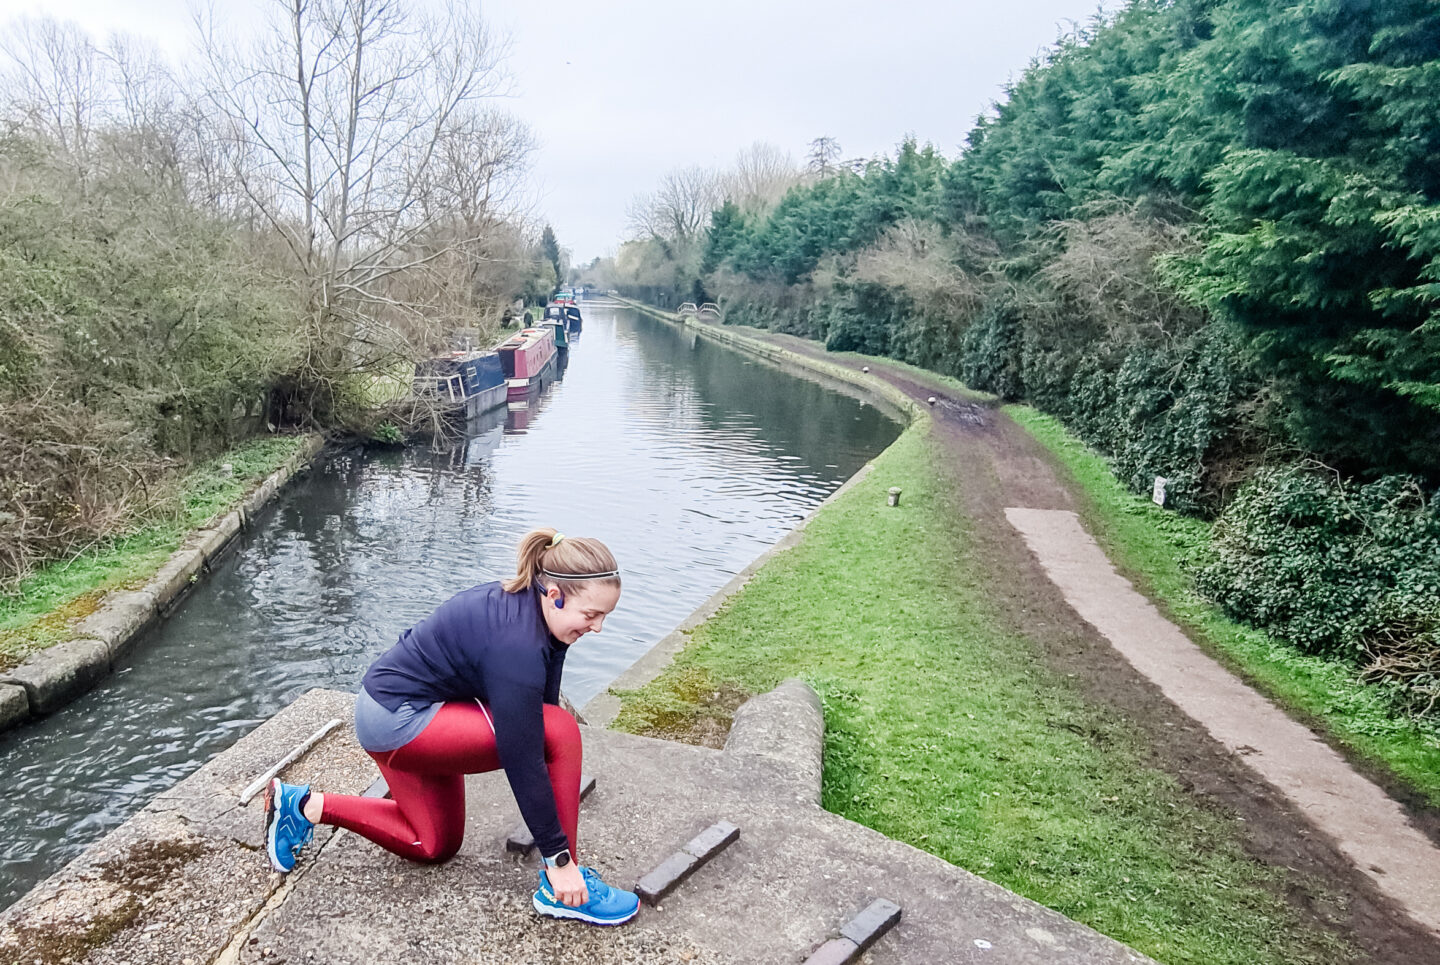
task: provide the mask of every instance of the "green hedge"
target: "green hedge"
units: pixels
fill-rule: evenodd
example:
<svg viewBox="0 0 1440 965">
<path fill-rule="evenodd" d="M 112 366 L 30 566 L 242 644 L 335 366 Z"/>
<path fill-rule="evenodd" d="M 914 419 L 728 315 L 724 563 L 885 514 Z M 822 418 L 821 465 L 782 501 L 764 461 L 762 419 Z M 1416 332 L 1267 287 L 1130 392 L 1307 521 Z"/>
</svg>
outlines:
<svg viewBox="0 0 1440 965">
<path fill-rule="evenodd" d="M 1263 470 L 1240 493 L 1217 522 L 1213 536 L 1214 559 L 1198 573 L 1197 586 L 1231 614 L 1288 641 L 1306 652 L 1337 657 L 1361 666 L 1367 678 L 1381 682 L 1411 712 L 1432 713 L 1440 708 L 1440 500 L 1411 477 L 1388 476 L 1366 485 L 1346 484 L 1330 474 L 1289 467 Z"/>
</svg>

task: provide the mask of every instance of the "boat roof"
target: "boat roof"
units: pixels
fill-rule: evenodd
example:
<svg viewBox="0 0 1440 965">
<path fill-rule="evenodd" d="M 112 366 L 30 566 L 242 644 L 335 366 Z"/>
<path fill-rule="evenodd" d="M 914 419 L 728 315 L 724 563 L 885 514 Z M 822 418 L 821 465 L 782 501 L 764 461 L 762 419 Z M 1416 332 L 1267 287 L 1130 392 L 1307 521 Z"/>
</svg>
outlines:
<svg viewBox="0 0 1440 965">
<path fill-rule="evenodd" d="M 546 338 L 553 338 L 553 330 L 548 326 L 544 328 L 528 327 L 512 335 L 497 347 L 503 349 L 518 348 L 536 340 Z"/>
</svg>

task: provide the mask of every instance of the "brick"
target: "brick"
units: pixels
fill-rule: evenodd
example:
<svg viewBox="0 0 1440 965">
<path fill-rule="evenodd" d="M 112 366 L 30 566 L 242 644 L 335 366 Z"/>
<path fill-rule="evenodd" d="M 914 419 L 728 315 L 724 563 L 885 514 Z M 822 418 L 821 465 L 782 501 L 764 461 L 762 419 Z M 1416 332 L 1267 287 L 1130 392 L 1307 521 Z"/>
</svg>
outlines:
<svg viewBox="0 0 1440 965">
<path fill-rule="evenodd" d="M 637 894 L 652 905 L 656 904 L 692 874 L 739 838 L 739 828 L 731 823 L 721 821 L 703 831 L 641 880 L 637 886 Z"/>
<path fill-rule="evenodd" d="M 109 673 L 110 665 L 109 646 L 101 640 L 81 639 L 62 642 L 30 656 L 19 666 L 0 676 L 0 682 L 23 686 L 32 714 L 47 714 L 63 706 L 84 692 Z"/>
<path fill-rule="evenodd" d="M 809 956 L 805 961 L 804 965 L 848 965 L 858 959 L 861 953 L 860 948 L 851 940 L 844 938 L 839 938 L 828 941 Z"/>
<path fill-rule="evenodd" d="M 382 799 L 391 797 L 387 782 L 384 777 L 379 777 L 360 795 L 365 798 L 373 798 Z"/>
<path fill-rule="evenodd" d="M 29 700 L 24 687 L 18 684 L 0 684 L 0 732 L 19 724 L 29 718 L 30 714 Z"/>
<path fill-rule="evenodd" d="M 526 854 L 535 847 L 534 839 L 526 825 L 522 822 L 508 836 L 505 843 L 505 851 L 520 854 Z"/>
<path fill-rule="evenodd" d="M 635 889 L 640 898 L 652 906 L 656 905 L 681 884 L 704 863 L 700 859 L 684 852 L 676 852 L 640 880 Z"/>
<path fill-rule="evenodd" d="M 722 821 L 708 828 L 685 845 L 681 850 L 704 861 L 712 857 L 738 839 L 740 832 L 739 828 L 731 823 Z"/>
<path fill-rule="evenodd" d="M 848 922 L 841 930 L 841 936 L 855 942 L 861 952 L 865 950 L 901 920 L 901 907 L 885 899 L 877 899 Z"/>
</svg>

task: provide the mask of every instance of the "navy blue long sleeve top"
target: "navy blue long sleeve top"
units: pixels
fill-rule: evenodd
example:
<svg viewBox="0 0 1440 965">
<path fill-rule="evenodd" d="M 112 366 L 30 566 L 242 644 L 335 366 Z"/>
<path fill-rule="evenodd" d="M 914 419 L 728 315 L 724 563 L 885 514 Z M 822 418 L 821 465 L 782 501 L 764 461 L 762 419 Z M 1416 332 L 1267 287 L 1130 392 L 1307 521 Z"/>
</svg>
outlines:
<svg viewBox="0 0 1440 965">
<path fill-rule="evenodd" d="M 543 855 L 551 856 L 569 846 L 560 824 L 544 758 L 544 703 L 558 704 L 566 647 L 549 632 L 541 611 L 542 594 L 537 586 L 511 595 L 496 581 L 461 591 L 399 637 L 398 642 L 369 666 L 362 685 L 379 704 L 393 711 L 406 701 L 415 703 L 480 700 L 489 707 L 494 725 L 498 756 L 524 819 Z"/>
</svg>

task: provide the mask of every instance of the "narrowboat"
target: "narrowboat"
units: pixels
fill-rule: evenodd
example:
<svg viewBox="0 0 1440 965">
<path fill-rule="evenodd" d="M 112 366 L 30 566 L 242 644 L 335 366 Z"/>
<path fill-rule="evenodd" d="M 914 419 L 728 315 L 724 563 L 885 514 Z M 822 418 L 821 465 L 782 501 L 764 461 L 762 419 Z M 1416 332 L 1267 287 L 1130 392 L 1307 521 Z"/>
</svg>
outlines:
<svg viewBox="0 0 1440 965">
<path fill-rule="evenodd" d="M 546 319 L 542 323 L 543 327 L 549 328 L 552 331 L 556 348 L 563 351 L 569 349 L 569 342 L 565 326 L 562 321 Z"/>
<path fill-rule="evenodd" d="M 577 335 L 581 332 L 582 326 L 582 318 L 579 308 L 572 305 L 563 307 L 563 311 L 565 318 L 567 331 L 572 335 Z"/>
<path fill-rule="evenodd" d="M 563 307 L 555 304 L 547 307 L 541 326 L 553 330 L 556 347 L 563 350 L 569 348 L 568 328 Z"/>
<path fill-rule="evenodd" d="M 511 400 L 523 399 L 532 388 L 539 386 L 541 378 L 554 366 L 557 353 L 553 328 L 547 325 L 543 328 L 526 328 L 512 336 L 496 347 L 501 363 L 507 386 L 507 398 Z"/>
<path fill-rule="evenodd" d="M 434 402 L 450 417 L 468 420 L 505 403 L 509 394 L 500 355 L 494 351 L 456 351 L 422 361 L 417 364 L 412 390 L 416 397 Z"/>
</svg>

